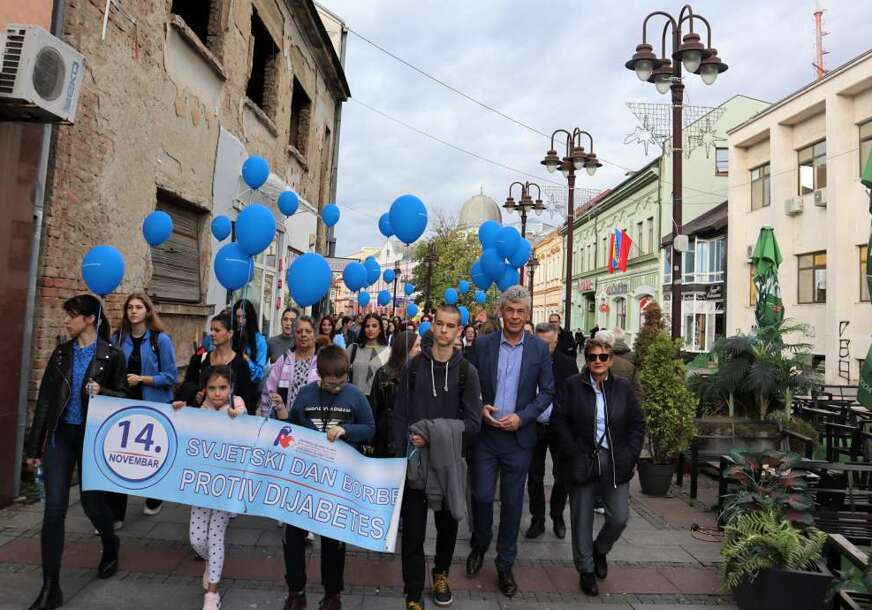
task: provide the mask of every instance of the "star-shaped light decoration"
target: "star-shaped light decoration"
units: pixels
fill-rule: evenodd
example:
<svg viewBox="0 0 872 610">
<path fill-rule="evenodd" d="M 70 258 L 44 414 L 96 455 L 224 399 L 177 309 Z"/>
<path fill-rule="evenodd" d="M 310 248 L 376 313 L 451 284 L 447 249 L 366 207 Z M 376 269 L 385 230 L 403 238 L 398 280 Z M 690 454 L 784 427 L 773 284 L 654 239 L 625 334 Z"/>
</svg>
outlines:
<svg viewBox="0 0 872 610">
<path fill-rule="evenodd" d="M 633 133 L 629 134 L 625 137 L 624 143 L 627 144 L 633 143 L 642 144 L 646 155 L 647 157 L 648 155 L 649 146 L 659 144 L 658 140 L 655 136 L 653 129 L 650 126 L 647 117 L 644 117 L 642 121 L 642 125 L 636 127 Z"/>
<path fill-rule="evenodd" d="M 692 133 L 688 134 L 688 143 L 686 153 L 688 158 L 693 150 L 701 146 L 705 147 L 706 159 L 710 158 L 712 149 L 717 148 L 718 142 L 725 142 L 727 138 L 717 135 L 717 131 L 711 119 L 706 118 Z"/>
</svg>

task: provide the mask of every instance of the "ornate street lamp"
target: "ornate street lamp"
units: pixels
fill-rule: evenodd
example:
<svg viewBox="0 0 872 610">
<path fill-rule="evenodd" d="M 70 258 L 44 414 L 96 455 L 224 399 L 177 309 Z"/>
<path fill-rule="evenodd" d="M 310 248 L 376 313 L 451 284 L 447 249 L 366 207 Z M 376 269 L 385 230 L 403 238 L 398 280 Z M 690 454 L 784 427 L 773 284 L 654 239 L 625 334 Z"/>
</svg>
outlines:
<svg viewBox="0 0 872 610">
<path fill-rule="evenodd" d="M 682 65 L 687 72 L 699 75 L 706 86 L 713 84 L 719 74 L 727 70 L 728 66 L 721 61 L 711 43 L 711 28 L 707 19 L 695 13 L 690 5 L 684 5 L 677 18 L 663 11 L 651 12 L 643 22 L 642 43 L 636 46 L 636 51 L 625 67 L 635 72 L 640 80 L 653 83 L 660 94 L 672 91 L 672 135 L 673 227 L 671 309 L 671 329 L 673 337 L 681 337 L 681 308 L 682 298 L 681 281 L 682 263 L 680 254 L 675 247 L 675 240 L 682 230 L 682 206 L 683 98 Z M 654 16 L 666 17 L 661 37 L 661 57 L 657 57 L 647 39 L 647 23 Z M 705 25 L 707 34 L 707 44 L 703 45 L 699 34 L 694 29 L 697 21 Z M 671 59 L 667 55 L 666 39 L 671 30 L 672 48 Z M 689 32 L 683 34 L 685 27 Z"/>
</svg>

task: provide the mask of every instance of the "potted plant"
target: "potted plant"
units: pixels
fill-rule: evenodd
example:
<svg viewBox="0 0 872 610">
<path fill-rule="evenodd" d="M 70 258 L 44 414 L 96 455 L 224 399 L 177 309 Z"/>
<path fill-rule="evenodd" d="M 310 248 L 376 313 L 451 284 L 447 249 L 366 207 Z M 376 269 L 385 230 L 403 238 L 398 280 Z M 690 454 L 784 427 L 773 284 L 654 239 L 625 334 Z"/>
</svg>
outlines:
<svg viewBox="0 0 872 610">
<path fill-rule="evenodd" d="M 814 521 L 810 511 L 813 501 L 805 479 L 795 468 L 801 459 L 798 455 L 771 450 L 758 452 L 737 450 L 729 453 L 733 464 L 725 471 L 725 476 L 737 485 L 736 491 L 724 497 L 721 519 L 725 524 L 725 543 L 721 551 L 721 579 L 724 586 L 734 591 L 740 610 L 760 610 L 788 608 L 792 610 L 822 609 L 833 576 L 821 563 L 822 549 L 827 535 L 811 526 Z"/>
<path fill-rule="evenodd" d="M 819 610 L 825 607 L 825 600 L 833 576 L 821 563 L 823 545 L 827 535 L 812 527 L 802 528 L 781 517 L 775 509 L 741 513 L 729 522 L 725 529 L 725 542 L 721 552 L 721 580 L 723 585 L 733 591 L 740 610 Z"/>
<path fill-rule="evenodd" d="M 642 492 L 648 495 L 663 496 L 668 492 L 674 468 L 674 463 L 679 453 L 687 449 L 695 434 L 694 417 L 697 398 L 686 384 L 686 367 L 680 357 L 681 339 L 672 340 L 662 329 L 646 347 L 644 359 L 641 366 L 640 381 L 642 392 L 642 405 L 646 420 L 646 444 L 649 457 L 640 461 L 639 473 Z"/>
</svg>

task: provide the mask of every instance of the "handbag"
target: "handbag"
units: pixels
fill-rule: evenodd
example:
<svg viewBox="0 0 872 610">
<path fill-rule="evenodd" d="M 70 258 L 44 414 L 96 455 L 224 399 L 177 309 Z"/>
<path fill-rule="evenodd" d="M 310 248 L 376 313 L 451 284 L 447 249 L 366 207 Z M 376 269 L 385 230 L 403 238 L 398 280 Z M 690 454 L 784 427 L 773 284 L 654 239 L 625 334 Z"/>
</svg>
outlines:
<svg viewBox="0 0 872 610">
<path fill-rule="evenodd" d="M 602 466 L 600 458 L 600 451 L 603 449 L 602 444 L 605 438 L 605 432 L 597 442 L 593 453 L 583 453 L 578 456 L 574 463 L 569 475 L 570 482 L 574 485 L 584 485 L 598 480 L 602 475 Z"/>
</svg>

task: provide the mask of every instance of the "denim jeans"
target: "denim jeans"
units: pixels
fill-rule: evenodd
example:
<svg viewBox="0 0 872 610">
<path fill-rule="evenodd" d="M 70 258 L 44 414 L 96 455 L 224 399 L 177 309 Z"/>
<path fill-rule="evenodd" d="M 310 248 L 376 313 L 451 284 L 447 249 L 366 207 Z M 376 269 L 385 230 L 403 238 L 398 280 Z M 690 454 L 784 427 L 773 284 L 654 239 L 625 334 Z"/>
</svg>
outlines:
<svg viewBox="0 0 872 610">
<path fill-rule="evenodd" d="M 593 551 L 595 547 L 599 553 L 607 554 L 618 539 L 626 526 L 629 513 L 629 481 L 613 487 L 613 468 L 608 450 L 601 450 L 600 455 L 602 470 L 601 478 L 583 485 L 569 487 L 570 504 L 572 549 L 573 559 L 576 569 L 582 573 L 594 571 Z M 602 499 L 605 510 L 605 522 L 594 542 L 593 535 L 595 501 L 599 495 Z"/>
<path fill-rule="evenodd" d="M 84 435 L 85 425 L 60 424 L 55 432 L 48 440 L 47 447 L 42 459 L 43 465 L 45 492 L 45 504 L 41 540 L 43 572 L 46 577 L 57 578 L 59 574 L 64 543 L 65 529 L 65 519 L 69 502 L 69 494 L 75 466 L 81 472 Z M 114 548 L 115 540 L 112 511 L 107 501 L 107 493 L 102 491 L 82 491 L 81 496 L 81 504 L 86 514 L 100 534 L 104 549 Z"/>
</svg>

